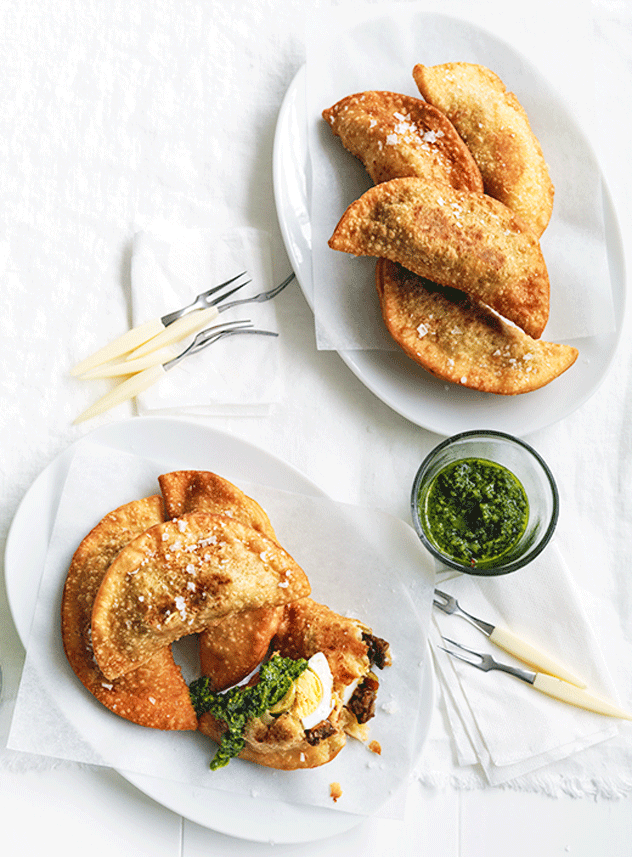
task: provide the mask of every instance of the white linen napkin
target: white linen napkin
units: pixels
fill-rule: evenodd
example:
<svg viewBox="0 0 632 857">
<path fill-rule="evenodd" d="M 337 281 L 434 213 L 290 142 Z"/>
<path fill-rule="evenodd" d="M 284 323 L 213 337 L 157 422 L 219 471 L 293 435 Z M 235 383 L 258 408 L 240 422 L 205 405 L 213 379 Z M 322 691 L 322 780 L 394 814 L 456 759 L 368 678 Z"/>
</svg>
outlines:
<svg viewBox="0 0 632 857">
<path fill-rule="evenodd" d="M 227 301 L 254 295 L 273 287 L 268 233 L 252 228 L 235 228 L 225 232 L 209 228 L 186 228 L 168 226 L 136 233 L 133 242 L 131 278 L 133 322 L 136 325 L 176 310 L 192 302 L 198 294 L 245 271 L 252 281 Z M 167 372 L 165 377 L 136 398 L 140 414 L 156 413 L 173 414 L 265 415 L 280 397 L 281 387 L 278 353 L 278 337 L 248 335 L 228 337 L 187 358 Z M 222 313 L 209 327 L 230 320 L 250 319 L 256 328 L 278 332 L 275 301 L 258 304 L 248 304 Z M 192 340 L 192 336 L 174 346 L 180 354 Z"/>
<path fill-rule="evenodd" d="M 460 767 L 480 764 L 489 783 L 495 785 L 510 781 L 614 736 L 618 731 L 618 721 L 551 699 L 515 677 L 498 672 L 483 672 L 442 652 L 442 635 L 482 653 L 490 653 L 495 660 L 525 668 L 524 664 L 493 644 L 462 617 L 435 609 L 430 634 L 434 661 L 447 712 L 455 756 Z M 543 554 L 527 567 L 509 575 L 495 578 L 478 578 L 462 575 L 439 584 L 439 588 L 456 597 L 467 612 L 494 625 L 504 626 L 558 660 L 586 682 L 588 691 L 616 702 L 617 698 L 602 654 L 560 551 L 553 543 Z"/>
</svg>

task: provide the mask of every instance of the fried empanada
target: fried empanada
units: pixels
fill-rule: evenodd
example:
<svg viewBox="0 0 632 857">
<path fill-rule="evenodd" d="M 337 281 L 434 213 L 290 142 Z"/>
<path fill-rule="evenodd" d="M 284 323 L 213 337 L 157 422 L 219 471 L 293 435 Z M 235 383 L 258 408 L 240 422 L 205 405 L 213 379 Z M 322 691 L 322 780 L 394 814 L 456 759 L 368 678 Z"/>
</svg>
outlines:
<svg viewBox="0 0 632 857">
<path fill-rule="evenodd" d="M 485 306 L 472 301 L 462 292 L 440 287 L 385 259 L 379 259 L 376 268 L 376 281 L 383 317 L 391 335 L 409 357 L 437 377 L 469 388 L 502 395 L 513 395 L 532 391 L 547 384 L 569 368 L 576 360 L 578 353 L 574 347 L 535 340 Z"/>
<path fill-rule="evenodd" d="M 108 567 L 122 548 L 146 529 L 164 520 L 162 500 L 158 495 L 124 505 L 105 516 L 85 537 L 75 552 L 67 576 L 62 596 L 61 623 L 63 646 L 71 667 L 84 686 L 105 706 L 122 717 L 143 726 L 161 729 L 192 730 L 197 729 L 197 719 L 191 703 L 188 688 L 168 646 L 163 647 L 144 665 L 122 677 L 110 681 L 103 674 L 94 659 L 91 637 L 91 617 L 94 599 Z"/>
<path fill-rule="evenodd" d="M 540 144 L 531 128 L 527 114 L 513 93 L 507 91 L 504 83 L 496 74 L 484 66 L 465 62 L 453 62 L 433 66 L 415 65 L 413 77 L 423 97 L 447 116 L 467 145 L 482 174 L 486 193 L 502 202 L 517 214 L 540 237 L 548 224 L 553 210 L 554 188 Z"/>
<path fill-rule="evenodd" d="M 202 674 L 210 679 L 214 690 L 222 690 L 240 682 L 254 670 L 267 653 L 270 641 L 278 627 L 283 611 L 283 605 L 231 613 L 213 621 L 199 634 L 199 653 Z M 178 471 L 162 475 L 158 479 L 165 502 L 167 517 L 172 518 L 200 511 L 227 515 L 248 525 L 276 541 L 276 536 L 268 516 L 259 504 L 226 479 L 208 471 Z"/>
<path fill-rule="evenodd" d="M 278 628 L 283 615 L 283 605 L 266 607 L 229 614 L 209 623 L 199 636 L 199 650 L 201 674 L 209 678 L 213 689 L 219 691 L 237 684 L 252 672 L 263 660 L 268 652 L 271 640 Z"/>
<path fill-rule="evenodd" d="M 324 719 L 310 729 L 306 729 L 296 709 L 295 698 L 291 695 L 284 708 L 273 715 L 253 718 L 247 725 L 244 733 L 245 745 L 238 757 L 264 766 L 286 770 L 317 767 L 332 760 L 345 744 L 347 734 L 364 741 L 368 739 L 367 723 L 373 715 L 379 681 L 372 671 L 373 665 L 382 668 L 391 664 L 389 644 L 378 638 L 360 621 L 342 616 L 309 598 L 304 598 L 286 606 L 283 620 L 273 640 L 274 650 L 284 657 L 293 659 L 319 657 L 325 657 L 331 676 L 331 709 Z M 200 715 L 199 730 L 219 743 L 225 727 L 209 713 Z"/>
<path fill-rule="evenodd" d="M 368 91 L 348 96 L 323 112 L 323 117 L 329 124 L 334 134 L 339 136 L 345 148 L 361 161 L 374 182 L 378 183 L 399 177 L 414 176 L 447 183 L 459 189 L 483 192 L 483 183 L 480 172 L 469 150 L 445 114 L 418 98 L 386 91 Z"/>
<path fill-rule="evenodd" d="M 164 499 L 167 519 L 175 518 L 194 512 L 206 512 L 228 516 L 239 520 L 272 539 L 276 539 L 272 525 L 266 513 L 256 501 L 249 497 L 240 489 L 226 479 L 210 471 L 183 470 L 170 472 L 159 476 L 158 481 Z"/>
<path fill-rule="evenodd" d="M 213 620 L 232 612 L 286 603 L 309 594 L 310 586 L 306 574 L 286 551 L 275 542 L 248 526 L 223 515 L 196 512 L 151 527 L 124 547 L 109 567 L 95 599 L 92 615 L 92 640 L 96 659 L 103 673 L 111 679 L 138 667 L 166 645 L 184 636 L 200 632 Z"/>
<path fill-rule="evenodd" d="M 549 307 L 549 280 L 545 262 L 538 241 L 530 229 L 506 206 L 485 194 L 459 191 L 450 187 L 416 178 L 399 178 L 372 187 L 346 209 L 329 241 L 330 248 L 352 254 L 387 258 L 436 283 L 461 290 L 473 298 L 487 304 L 536 339 L 541 335 L 548 319 Z"/>
</svg>

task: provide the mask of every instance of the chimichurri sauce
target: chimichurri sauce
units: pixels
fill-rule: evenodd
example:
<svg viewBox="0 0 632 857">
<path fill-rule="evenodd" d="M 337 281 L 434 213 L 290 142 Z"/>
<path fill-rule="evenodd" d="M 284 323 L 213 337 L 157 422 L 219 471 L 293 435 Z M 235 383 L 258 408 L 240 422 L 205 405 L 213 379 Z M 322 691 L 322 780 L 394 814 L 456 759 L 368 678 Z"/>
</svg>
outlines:
<svg viewBox="0 0 632 857">
<path fill-rule="evenodd" d="M 436 475 L 424 497 L 419 497 L 421 517 L 425 519 L 427 533 L 430 539 L 441 552 L 459 562 L 473 567 L 496 560 L 511 550 L 521 538 L 527 525 L 529 509 L 525 490 L 517 478 L 506 467 L 484 459 L 468 458 L 449 463 Z"/>
</svg>

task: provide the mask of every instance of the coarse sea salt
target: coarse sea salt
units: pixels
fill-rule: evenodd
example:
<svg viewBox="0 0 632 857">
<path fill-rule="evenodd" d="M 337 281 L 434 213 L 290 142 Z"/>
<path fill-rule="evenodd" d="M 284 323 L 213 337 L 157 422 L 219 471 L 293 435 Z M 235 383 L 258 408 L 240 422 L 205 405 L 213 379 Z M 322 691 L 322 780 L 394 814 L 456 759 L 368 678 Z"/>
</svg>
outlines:
<svg viewBox="0 0 632 857">
<path fill-rule="evenodd" d="M 175 605 L 183 621 L 186 619 L 186 604 L 185 600 L 183 596 L 177 596 L 175 599 Z"/>
</svg>

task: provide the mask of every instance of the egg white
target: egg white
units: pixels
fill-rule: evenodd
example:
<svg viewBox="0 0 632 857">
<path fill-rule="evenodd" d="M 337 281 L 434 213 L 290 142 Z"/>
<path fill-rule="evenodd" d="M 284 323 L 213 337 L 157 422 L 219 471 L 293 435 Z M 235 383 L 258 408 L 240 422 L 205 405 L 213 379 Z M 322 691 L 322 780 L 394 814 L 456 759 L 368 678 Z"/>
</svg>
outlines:
<svg viewBox="0 0 632 857">
<path fill-rule="evenodd" d="M 318 652 L 308 660 L 308 669 L 310 669 L 319 677 L 323 690 L 323 692 L 317 706 L 313 712 L 301 719 L 302 724 L 305 729 L 310 729 L 328 717 L 332 710 L 334 705 L 333 698 L 333 677 L 326 657 L 322 652 Z"/>
</svg>

